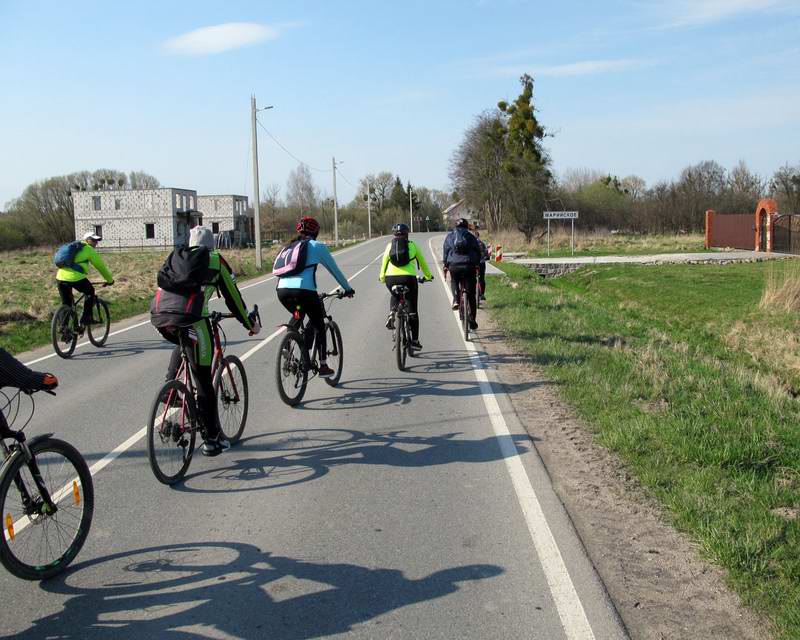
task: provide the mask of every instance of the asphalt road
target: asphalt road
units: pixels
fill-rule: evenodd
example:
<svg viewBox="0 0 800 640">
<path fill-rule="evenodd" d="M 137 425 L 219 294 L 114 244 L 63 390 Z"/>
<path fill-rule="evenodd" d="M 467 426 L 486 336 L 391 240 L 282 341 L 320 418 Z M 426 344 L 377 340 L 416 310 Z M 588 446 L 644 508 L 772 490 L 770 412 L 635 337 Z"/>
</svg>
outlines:
<svg viewBox="0 0 800 640">
<path fill-rule="evenodd" d="M 358 638 L 625 638 L 625 633 L 556 495 L 530 439 L 493 378 L 491 359 L 481 350 L 482 331 L 469 345 L 462 340 L 438 271 L 435 282 L 421 286 L 421 339 L 425 348 L 406 373 L 397 371 L 385 322 L 388 293 L 376 279 L 385 237 L 337 253 L 338 263 L 358 292 L 354 300 L 333 301 L 332 313 L 342 329 L 345 350 L 343 379 L 337 389 L 312 379 L 303 403 L 294 410 L 282 404 L 275 391 L 274 364 L 279 337 L 273 331 L 288 316 L 276 299 L 274 280 L 249 283 L 242 289 L 248 305 L 259 304 L 266 330 L 252 339 L 232 320 L 225 325 L 229 351 L 244 358 L 250 386 L 250 413 L 242 442 L 213 460 L 196 454 L 184 483 L 172 488 L 157 483 L 149 468 L 143 429 L 152 398 L 163 379 L 170 348 L 142 318 L 114 326 L 106 348 L 80 347 L 70 361 L 50 357 L 31 366 L 57 374 L 63 383 L 58 398 L 40 397 L 29 435 L 53 431 L 79 448 L 93 468 L 96 498 L 95 518 L 88 541 L 68 574 L 44 583 L 23 583 L 0 570 L 0 636 L 19 638 L 307 638 L 347 636 Z M 415 235 L 431 263 L 428 239 L 439 250 L 441 235 Z M 319 289 L 333 289 L 333 279 L 320 271 Z M 48 355 L 44 350 L 23 356 L 25 363 Z"/>
</svg>

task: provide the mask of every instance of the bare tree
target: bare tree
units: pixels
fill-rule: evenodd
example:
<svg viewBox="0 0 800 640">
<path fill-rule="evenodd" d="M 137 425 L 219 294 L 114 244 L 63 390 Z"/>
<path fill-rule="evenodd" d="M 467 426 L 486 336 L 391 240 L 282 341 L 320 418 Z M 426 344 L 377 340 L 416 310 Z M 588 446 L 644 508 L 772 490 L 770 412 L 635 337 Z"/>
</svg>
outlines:
<svg viewBox="0 0 800 640">
<path fill-rule="evenodd" d="M 159 180 L 153 176 L 143 171 L 131 171 L 128 177 L 128 184 L 130 189 L 134 190 L 155 189 L 160 188 L 161 185 Z"/>
<path fill-rule="evenodd" d="M 786 164 L 775 172 L 770 185 L 773 196 L 778 200 L 779 206 L 779 210 L 783 213 L 789 213 L 800 214 L 800 166 L 796 167 L 792 167 Z"/>
<path fill-rule="evenodd" d="M 309 168 L 305 164 L 301 164 L 289 174 L 287 182 L 287 194 L 286 198 L 287 206 L 294 208 L 304 213 L 313 211 L 318 205 L 320 201 L 320 193 L 319 189 L 315 184 Z"/>
</svg>

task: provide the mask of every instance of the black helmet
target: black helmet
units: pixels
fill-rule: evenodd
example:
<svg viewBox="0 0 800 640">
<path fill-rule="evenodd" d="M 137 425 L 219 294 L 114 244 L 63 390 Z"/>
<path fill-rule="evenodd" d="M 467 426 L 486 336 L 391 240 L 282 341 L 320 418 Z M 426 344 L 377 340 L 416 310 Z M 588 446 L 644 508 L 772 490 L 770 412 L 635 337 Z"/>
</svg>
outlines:
<svg viewBox="0 0 800 640">
<path fill-rule="evenodd" d="M 398 223 L 392 226 L 392 231 L 394 236 L 407 236 L 409 233 L 409 226 L 403 223 Z"/>
<path fill-rule="evenodd" d="M 467 228 L 469 227 L 469 223 L 467 219 L 463 218 L 461 218 L 456 221 L 456 227 Z"/>
</svg>

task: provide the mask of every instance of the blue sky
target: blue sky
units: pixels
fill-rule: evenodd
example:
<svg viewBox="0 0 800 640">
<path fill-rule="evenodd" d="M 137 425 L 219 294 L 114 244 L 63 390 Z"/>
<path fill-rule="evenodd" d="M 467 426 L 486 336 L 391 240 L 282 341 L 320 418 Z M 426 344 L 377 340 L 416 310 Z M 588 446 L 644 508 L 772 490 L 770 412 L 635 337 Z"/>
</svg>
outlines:
<svg viewBox="0 0 800 640">
<path fill-rule="evenodd" d="M 536 78 L 535 97 L 540 119 L 553 135 L 547 142 L 557 172 L 584 167 L 655 180 L 675 177 L 685 165 L 712 158 L 730 168 L 741 159 L 766 177 L 783 163 L 800 163 L 800 0 L 565 0 L 559 3 L 518 0 L 283 2 L 14 2 L 0 0 L 0 208 L 35 180 L 84 169 L 145 170 L 157 176 L 165 186 L 195 188 L 201 193 L 251 193 L 249 95 L 276 107 L 258 116 L 282 145 L 311 166 L 321 190 L 331 192 L 331 155 L 342 161 L 339 200 L 348 202 L 355 190 L 349 185 L 365 173 L 388 170 L 425 187 L 447 188 L 449 158 L 476 114 L 519 92 L 518 76 L 526 70 Z M 284 194 L 286 178 L 297 163 L 259 130 L 261 186 L 277 182 Z"/>
</svg>

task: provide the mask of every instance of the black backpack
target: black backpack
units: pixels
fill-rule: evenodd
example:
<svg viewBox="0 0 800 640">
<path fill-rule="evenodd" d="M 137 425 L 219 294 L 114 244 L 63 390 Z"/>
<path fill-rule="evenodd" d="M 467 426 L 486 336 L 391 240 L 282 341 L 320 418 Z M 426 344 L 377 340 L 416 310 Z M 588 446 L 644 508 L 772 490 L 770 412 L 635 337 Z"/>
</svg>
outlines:
<svg viewBox="0 0 800 640">
<path fill-rule="evenodd" d="M 394 238 L 392 241 L 389 257 L 390 261 L 394 266 L 401 267 L 408 265 L 411 261 L 409 246 L 409 242 L 407 238 Z"/>
<path fill-rule="evenodd" d="M 201 289 L 209 281 L 209 250 L 204 247 L 189 248 L 185 247 L 178 247 L 169 255 L 159 271 L 157 277 L 158 286 L 162 289 L 173 293 L 190 294 Z"/>
<path fill-rule="evenodd" d="M 460 231 L 456 230 L 456 238 L 454 241 L 453 248 L 455 252 L 460 255 L 467 255 L 469 252 L 469 244 L 467 236 L 468 232 L 466 231 Z"/>
</svg>

